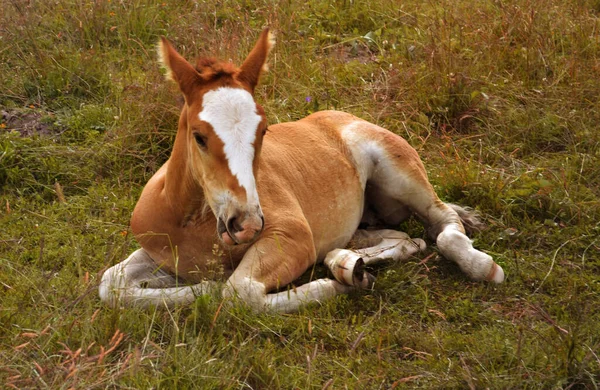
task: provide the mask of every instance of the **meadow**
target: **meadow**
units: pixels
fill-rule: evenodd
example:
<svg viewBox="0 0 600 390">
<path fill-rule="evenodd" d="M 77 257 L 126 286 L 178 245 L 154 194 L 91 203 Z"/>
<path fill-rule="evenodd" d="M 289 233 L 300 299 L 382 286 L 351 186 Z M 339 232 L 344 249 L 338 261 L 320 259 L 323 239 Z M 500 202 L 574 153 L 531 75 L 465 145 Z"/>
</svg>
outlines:
<svg viewBox="0 0 600 390">
<path fill-rule="evenodd" d="M 600 0 L 374 0 L 294 1 L 2 0 L 0 17 L 0 381 L 5 388 L 350 389 L 436 388 L 457 389 L 599 389 L 600 379 Z M 165 81 L 156 59 L 155 46 L 160 36 L 167 36 L 188 60 L 204 54 L 240 63 L 266 25 L 277 31 L 277 42 L 256 96 L 272 124 L 293 120 L 322 109 L 344 110 L 380 125 L 407 139 L 419 151 L 438 194 L 445 200 L 478 209 L 488 227 L 472 237 L 477 247 L 492 255 L 505 271 L 508 279 L 501 285 L 471 282 L 452 263 L 440 257 L 433 242 L 419 258 L 374 269 L 377 281 L 372 290 L 355 292 L 290 315 L 252 313 L 241 304 L 226 306 L 219 295 L 199 297 L 193 305 L 172 310 L 113 309 L 100 304 L 97 288 L 102 271 L 138 248 L 127 224 L 144 184 L 169 156 L 182 101 L 175 86 Z M 415 237 L 426 237 L 420 222 L 411 220 L 397 227 Z M 323 266 L 316 266 L 304 278 L 327 275 Z"/>
</svg>

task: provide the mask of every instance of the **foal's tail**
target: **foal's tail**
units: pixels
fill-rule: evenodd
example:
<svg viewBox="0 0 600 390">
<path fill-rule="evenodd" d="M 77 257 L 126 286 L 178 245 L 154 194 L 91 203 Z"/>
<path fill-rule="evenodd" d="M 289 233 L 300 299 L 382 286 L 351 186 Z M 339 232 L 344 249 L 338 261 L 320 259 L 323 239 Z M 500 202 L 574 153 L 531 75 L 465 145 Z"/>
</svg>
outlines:
<svg viewBox="0 0 600 390">
<path fill-rule="evenodd" d="M 469 236 L 473 234 L 483 230 L 486 226 L 481 219 L 480 215 L 477 211 L 472 208 L 458 205 L 451 203 L 445 203 L 450 207 L 457 213 L 460 218 L 462 222 L 466 232 Z"/>
</svg>

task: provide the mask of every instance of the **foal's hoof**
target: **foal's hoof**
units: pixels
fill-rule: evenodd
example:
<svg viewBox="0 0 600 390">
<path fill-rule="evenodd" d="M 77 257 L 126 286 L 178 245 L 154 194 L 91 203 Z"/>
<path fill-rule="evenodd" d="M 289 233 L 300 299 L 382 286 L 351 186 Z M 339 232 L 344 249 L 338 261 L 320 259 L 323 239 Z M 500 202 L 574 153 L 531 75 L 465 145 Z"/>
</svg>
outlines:
<svg viewBox="0 0 600 390">
<path fill-rule="evenodd" d="M 366 271 L 365 266 L 364 260 L 362 258 L 358 258 L 354 265 L 352 269 L 352 285 L 359 288 L 366 289 L 371 289 L 375 281 L 375 277 Z M 353 265 L 348 264 L 349 268 Z"/>
<path fill-rule="evenodd" d="M 366 271 L 364 261 L 360 255 L 353 251 L 343 249 L 339 249 L 330 252 L 325 259 L 325 263 L 332 272 L 336 280 L 341 283 L 346 285 L 364 289 L 367 289 L 372 287 L 376 278 Z"/>
<path fill-rule="evenodd" d="M 490 271 L 486 279 L 488 281 L 498 284 L 503 282 L 505 278 L 505 275 L 503 270 L 499 265 L 494 262 Z"/>
</svg>

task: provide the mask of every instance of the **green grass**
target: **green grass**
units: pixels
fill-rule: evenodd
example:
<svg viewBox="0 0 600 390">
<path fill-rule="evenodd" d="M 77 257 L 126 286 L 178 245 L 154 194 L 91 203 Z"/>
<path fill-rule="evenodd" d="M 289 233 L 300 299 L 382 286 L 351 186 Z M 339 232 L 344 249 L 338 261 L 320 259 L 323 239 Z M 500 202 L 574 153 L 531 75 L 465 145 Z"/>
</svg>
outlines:
<svg viewBox="0 0 600 390">
<path fill-rule="evenodd" d="M 8 388 L 361 388 L 532 388 L 597 389 L 600 385 L 600 145 L 600 37 L 600 2 L 591 0 L 431 1 L 227 1 L 183 2 L 141 1 L 65 1 L 51 2 L 12 0 L 4 2 L 0 16 L 0 259 L 0 381 Z M 456 266 L 435 255 L 378 268 L 375 290 L 349 294 L 291 315 L 253 314 L 242 305 L 222 306 L 220 296 L 199 297 L 192 306 L 166 311 L 113 310 L 100 304 L 96 289 L 102 269 L 122 260 L 138 246 L 128 230 L 129 217 L 144 184 L 169 156 L 181 101 L 174 86 L 164 81 L 155 59 L 154 43 L 165 34 L 189 60 L 202 53 L 241 62 L 263 26 L 276 28 L 278 42 L 257 95 L 271 123 L 294 120 L 320 109 L 342 109 L 381 125 L 406 138 L 422 155 L 436 190 L 443 199 L 477 208 L 485 217 L 489 228 L 473 237 L 477 246 L 493 255 L 507 272 L 507 282 L 499 286 L 469 282 Z M 423 236 L 423 228 L 413 220 L 400 226 L 414 236 Z"/>
</svg>

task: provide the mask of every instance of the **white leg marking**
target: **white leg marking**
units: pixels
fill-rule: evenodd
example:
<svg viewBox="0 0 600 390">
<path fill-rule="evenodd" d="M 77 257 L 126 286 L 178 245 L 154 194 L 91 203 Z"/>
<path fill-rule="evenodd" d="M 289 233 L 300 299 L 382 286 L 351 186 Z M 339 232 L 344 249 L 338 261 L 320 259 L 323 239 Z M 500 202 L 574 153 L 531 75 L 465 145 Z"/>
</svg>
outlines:
<svg viewBox="0 0 600 390">
<path fill-rule="evenodd" d="M 362 249 L 357 249 L 356 252 L 363 256 L 366 265 L 373 264 L 383 261 L 390 260 L 394 261 L 405 260 L 426 248 L 426 244 L 423 240 L 418 238 L 412 239 L 406 233 L 399 231 L 385 229 L 373 231 L 358 230 L 353 237 L 353 242 Z"/>
<path fill-rule="evenodd" d="M 487 280 L 496 283 L 501 283 L 504 279 L 504 272 L 501 267 L 494 262 L 491 256 L 473 248 L 471 240 L 468 237 L 458 230 L 456 226 L 451 224 L 446 226 L 437 238 L 437 245 L 443 255 L 447 258 L 457 263 L 461 269 L 465 273 L 474 280 Z"/>
<path fill-rule="evenodd" d="M 240 280 L 234 280 L 230 278 L 223 290 L 223 298 L 231 298 L 236 297 L 240 299 L 252 308 L 255 312 L 260 312 L 266 310 L 266 289 L 264 284 L 247 277 L 245 277 Z"/>
<path fill-rule="evenodd" d="M 113 307 L 121 305 L 142 307 L 157 306 L 163 306 L 172 307 L 179 304 L 188 304 L 193 302 L 198 295 L 206 294 L 214 290 L 215 282 L 204 282 L 194 285 L 178 287 L 178 281 L 174 276 L 158 268 L 149 256 L 142 248 L 131 254 L 126 260 L 106 270 L 102 277 L 99 287 L 99 294 L 102 301 Z"/>
<path fill-rule="evenodd" d="M 358 230 L 353 237 L 351 242 L 362 249 L 355 250 L 337 249 L 329 252 L 324 261 L 326 265 L 332 272 L 336 280 L 345 285 L 363 288 L 371 287 L 375 279 L 372 275 L 365 271 L 365 265 L 377 263 L 383 261 L 397 261 L 406 259 L 424 249 L 426 245 L 422 239 L 412 239 L 405 233 L 392 230 L 384 230 L 372 231 Z"/>
<path fill-rule="evenodd" d="M 328 253 L 324 261 L 326 265 L 332 272 L 336 280 L 344 285 L 362 288 L 369 288 L 374 283 L 374 277 L 365 271 L 365 264 L 361 255 L 354 251 L 345 249 L 335 249 Z"/>
<path fill-rule="evenodd" d="M 301 306 L 313 302 L 319 302 L 330 299 L 341 293 L 347 293 L 353 289 L 351 287 L 345 286 L 332 279 L 318 279 L 288 291 L 267 295 L 266 303 L 268 307 L 278 312 L 286 312 L 286 313 L 298 311 Z"/>
<path fill-rule="evenodd" d="M 336 280 L 326 279 L 321 279 L 313 281 L 287 291 L 273 294 L 267 294 L 263 283 L 258 282 L 246 277 L 238 282 L 229 281 L 223 292 L 223 297 L 237 297 L 250 306 L 254 311 L 259 312 L 270 310 L 277 312 L 295 312 L 303 305 L 313 302 L 319 302 L 333 297 L 338 294 L 348 292 L 353 288 L 339 284 Z"/>
</svg>

